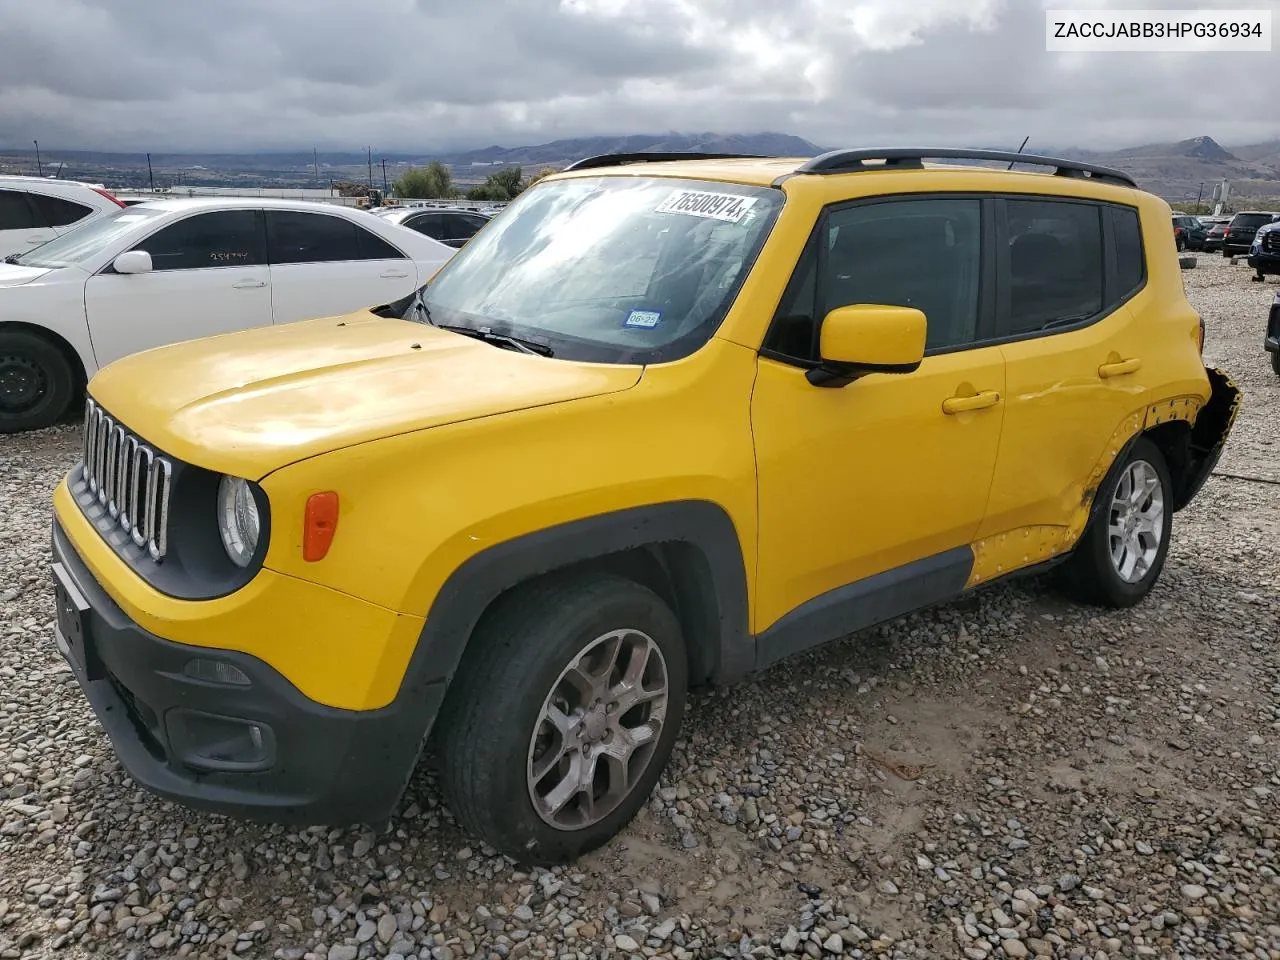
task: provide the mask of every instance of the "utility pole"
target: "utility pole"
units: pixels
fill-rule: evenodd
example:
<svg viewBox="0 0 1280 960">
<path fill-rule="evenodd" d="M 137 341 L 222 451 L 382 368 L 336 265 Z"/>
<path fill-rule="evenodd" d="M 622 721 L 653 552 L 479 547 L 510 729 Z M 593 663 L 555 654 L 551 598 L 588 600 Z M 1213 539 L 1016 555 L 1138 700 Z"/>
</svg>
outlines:
<svg viewBox="0 0 1280 960">
<path fill-rule="evenodd" d="M 1196 203 L 1196 208 L 1198 214 L 1200 207 L 1203 195 L 1204 182 L 1201 182 L 1200 185 Z"/>
<path fill-rule="evenodd" d="M 386 158 L 382 158 L 381 162 L 384 185 L 384 197 L 389 194 L 389 189 L 387 177 L 386 166 L 387 162 Z"/>
<path fill-rule="evenodd" d="M 315 181 L 318 189 L 320 182 L 320 176 L 318 164 L 318 149 L 313 146 L 313 162 L 315 174 Z"/>
<path fill-rule="evenodd" d="M 152 171 L 151 156 L 148 151 L 147 156 L 148 171 L 149 175 L 150 187 L 152 193 L 156 192 L 155 191 L 154 176 Z"/>
<path fill-rule="evenodd" d="M 372 167 L 371 150 L 371 146 L 367 146 L 368 164 L 368 186 L 371 191 L 373 187 Z"/>
<path fill-rule="evenodd" d="M 35 147 L 38 170 L 38 175 L 43 177 L 42 164 L 38 144 L 38 140 L 32 140 Z"/>
</svg>

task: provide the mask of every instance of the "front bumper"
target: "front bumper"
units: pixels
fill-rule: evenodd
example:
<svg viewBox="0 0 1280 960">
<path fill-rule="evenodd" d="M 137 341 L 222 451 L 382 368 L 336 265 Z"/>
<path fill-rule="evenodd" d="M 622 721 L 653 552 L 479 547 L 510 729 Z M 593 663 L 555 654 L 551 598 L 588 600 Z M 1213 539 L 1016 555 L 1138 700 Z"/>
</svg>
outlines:
<svg viewBox="0 0 1280 960">
<path fill-rule="evenodd" d="M 315 703 L 259 658 L 235 651 L 173 643 L 139 628 L 101 588 L 55 518 L 53 525 L 53 571 L 58 614 L 54 637 L 126 770 L 143 788 L 191 807 L 252 819 L 294 825 L 375 823 L 386 819 L 395 809 L 443 698 L 443 683 L 406 691 L 387 707 L 366 711 L 345 710 Z"/>
<path fill-rule="evenodd" d="M 1248 266 L 1265 274 L 1280 274 L 1280 253 L 1265 252 L 1250 255 L 1247 260 Z"/>
</svg>

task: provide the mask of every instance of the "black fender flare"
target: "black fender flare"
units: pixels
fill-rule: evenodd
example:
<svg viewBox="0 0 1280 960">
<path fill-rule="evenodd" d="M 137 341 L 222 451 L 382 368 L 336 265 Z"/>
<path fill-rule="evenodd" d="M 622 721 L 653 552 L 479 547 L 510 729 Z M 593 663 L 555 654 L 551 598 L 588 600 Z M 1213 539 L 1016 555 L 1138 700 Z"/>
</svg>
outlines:
<svg viewBox="0 0 1280 960">
<path fill-rule="evenodd" d="M 659 548 L 663 553 L 679 616 L 686 631 L 686 642 L 705 658 L 700 663 L 709 680 L 726 681 L 745 675 L 754 665 L 755 649 L 749 626 L 746 568 L 738 532 L 727 512 L 717 504 L 699 499 L 647 505 L 589 517 L 524 535 L 489 547 L 465 561 L 449 576 L 431 603 L 397 699 L 451 680 L 463 658 L 468 641 L 486 610 L 501 594 L 531 579 L 579 564 L 647 548 Z"/>
</svg>

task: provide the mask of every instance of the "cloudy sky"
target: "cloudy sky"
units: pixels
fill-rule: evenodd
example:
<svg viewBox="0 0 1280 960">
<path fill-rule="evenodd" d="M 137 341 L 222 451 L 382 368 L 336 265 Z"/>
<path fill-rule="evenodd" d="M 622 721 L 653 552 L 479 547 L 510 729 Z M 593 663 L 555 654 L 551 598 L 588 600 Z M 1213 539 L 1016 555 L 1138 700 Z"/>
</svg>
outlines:
<svg viewBox="0 0 1280 960">
<path fill-rule="evenodd" d="M 131 151 L 304 149 L 411 150 L 534 143 L 567 136 L 678 131 L 754 132 L 768 130 L 799 134 L 825 145 L 851 143 L 1015 144 L 1029 134 L 1034 145 L 1110 147 L 1207 134 L 1228 145 L 1280 138 L 1280 41 L 1269 54 L 1046 53 L 1044 8 L 1266 8 L 1280 31 L 1280 0 L 619 0 L 40 0 L 0 0 L 0 146 Z"/>
</svg>

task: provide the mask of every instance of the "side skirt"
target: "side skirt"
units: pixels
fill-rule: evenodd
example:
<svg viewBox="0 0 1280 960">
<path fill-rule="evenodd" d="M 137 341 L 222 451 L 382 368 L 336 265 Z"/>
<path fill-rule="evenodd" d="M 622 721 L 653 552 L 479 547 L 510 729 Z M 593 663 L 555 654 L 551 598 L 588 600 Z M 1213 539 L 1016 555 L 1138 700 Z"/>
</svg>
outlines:
<svg viewBox="0 0 1280 960">
<path fill-rule="evenodd" d="M 974 564 L 973 550 L 966 545 L 849 584 L 812 599 L 784 616 L 778 622 L 756 637 L 756 668 L 765 668 L 806 650 L 841 639 L 853 633 L 929 606 L 956 598 L 963 592 Z"/>
<path fill-rule="evenodd" d="M 1003 582 L 1041 576 L 1066 561 L 1072 555 L 1069 551 L 1046 560 L 1007 572 L 973 587 L 966 587 L 974 562 L 973 550 L 966 546 L 923 559 L 833 590 L 798 607 L 756 638 L 757 670 L 766 668 L 805 651 L 842 639 L 862 630 Z"/>
</svg>

